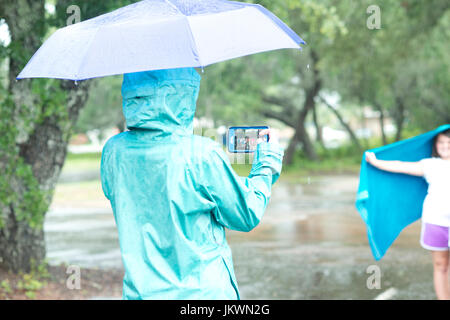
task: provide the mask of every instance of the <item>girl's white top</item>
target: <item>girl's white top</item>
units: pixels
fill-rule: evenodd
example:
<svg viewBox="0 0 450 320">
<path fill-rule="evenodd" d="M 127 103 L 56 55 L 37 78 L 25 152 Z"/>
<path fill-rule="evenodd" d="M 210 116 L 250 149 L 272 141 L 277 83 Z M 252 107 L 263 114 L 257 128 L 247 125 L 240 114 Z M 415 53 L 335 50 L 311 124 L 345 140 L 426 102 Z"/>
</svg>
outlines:
<svg viewBox="0 0 450 320">
<path fill-rule="evenodd" d="M 421 160 L 424 172 L 424 177 L 428 183 L 428 192 L 424 201 L 422 215 L 422 221 L 437 225 L 449 227 L 450 225 L 450 161 L 439 158 L 429 158 Z"/>
</svg>

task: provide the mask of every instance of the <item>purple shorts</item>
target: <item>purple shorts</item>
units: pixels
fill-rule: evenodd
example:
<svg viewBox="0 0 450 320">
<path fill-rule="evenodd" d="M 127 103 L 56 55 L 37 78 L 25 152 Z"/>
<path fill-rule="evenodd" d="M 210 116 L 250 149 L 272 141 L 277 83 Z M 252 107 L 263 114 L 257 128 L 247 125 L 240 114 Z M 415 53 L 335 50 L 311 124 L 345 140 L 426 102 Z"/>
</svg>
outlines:
<svg viewBox="0 0 450 320">
<path fill-rule="evenodd" d="M 446 227 L 432 224 L 423 222 L 422 224 L 421 237 L 420 241 L 423 248 L 430 250 L 437 251 L 444 251 L 449 250 L 450 245 L 449 240 L 449 227 Z"/>
</svg>

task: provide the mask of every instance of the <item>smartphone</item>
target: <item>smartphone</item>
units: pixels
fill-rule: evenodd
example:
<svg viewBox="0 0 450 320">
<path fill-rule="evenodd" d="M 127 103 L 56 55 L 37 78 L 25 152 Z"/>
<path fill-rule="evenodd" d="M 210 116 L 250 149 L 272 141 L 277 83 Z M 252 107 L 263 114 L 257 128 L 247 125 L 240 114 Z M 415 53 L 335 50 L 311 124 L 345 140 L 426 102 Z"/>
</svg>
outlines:
<svg viewBox="0 0 450 320">
<path fill-rule="evenodd" d="M 234 153 L 251 153 L 256 151 L 256 147 L 258 142 L 257 140 L 259 136 L 260 131 L 266 129 L 270 128 L 267 126 L 233 126 L 228 128 L 228 151 Z M 268 134 L 263 137 L 263 141 L 269 141 Z"/>
</svg>

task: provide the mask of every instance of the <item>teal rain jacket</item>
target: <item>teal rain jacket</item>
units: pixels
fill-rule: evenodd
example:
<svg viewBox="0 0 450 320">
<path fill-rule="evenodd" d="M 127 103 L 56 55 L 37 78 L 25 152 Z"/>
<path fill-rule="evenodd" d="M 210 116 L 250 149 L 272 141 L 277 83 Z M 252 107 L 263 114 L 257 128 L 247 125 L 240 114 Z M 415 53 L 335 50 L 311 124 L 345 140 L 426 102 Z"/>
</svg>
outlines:
<svg viewBox="0 0 450 320">
<path fill-rule="evenodd" d="M 200 84 L 200 76 L 194 68 L 182 68 L 125 74 L 122 85 L 123 111 L 129 131 L 118 134 L 108 140 L 103 149 L 101 164 L 101 181 L 104 194 L 110 201 L 118 231 L 121 254 L 125 272 L 123 282 L 123 299 L 240 299 L 232 261 L 232 254 L 225 237 L 225 228 L 241 231 L 250 231 L 260 222 L 270 198 L 272 185 L 279 177 L 282 165 L 283 150 L 276 144 L 265 142 L 258 145 L 250 175 L 246 177 L 237 176 L 221 146 L 211 139 L 193 134 L 193 121 Z"/>
</svg>

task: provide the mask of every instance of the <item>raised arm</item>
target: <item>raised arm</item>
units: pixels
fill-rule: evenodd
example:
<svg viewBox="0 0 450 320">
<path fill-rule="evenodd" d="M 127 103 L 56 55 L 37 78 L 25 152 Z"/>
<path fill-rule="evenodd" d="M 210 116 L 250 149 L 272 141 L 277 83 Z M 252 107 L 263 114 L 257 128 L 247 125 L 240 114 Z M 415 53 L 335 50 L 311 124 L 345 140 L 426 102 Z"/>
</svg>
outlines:
<svg viewBox="0 0 450 320">
<path fill-rule="evenodd" d="M 366 161 L 375 167 L 381 170 L 390 172 L 399 173 L 417 176 L 424 176 L 424 171 L 423 166 L 421 162 L 412 162 L 383 160 L 377 159 L 373 152 L 366 152 Z"/>
<path fill-rule="evenodd" d="M 204 162 L 201 172 L 205 178 L 203 191 L 209 200 L 213 201 L 216 205 L 213 213 L 217 221 L 227 228 L 239 231 L 249 231 L 258 225 L 267 207 L 271 194 L 271 188 L 280 175 L 284 151 L 277 143 L 269 142 L 263 142 L 258 144 L 252 168 L 248 177 L 238 177 L 232 168 L 228 158 L 222 150 L 220 146 L 210 150 L 208 157 Z M 266 130 L 260 134 L 266 134 Z"/>
</svg>

